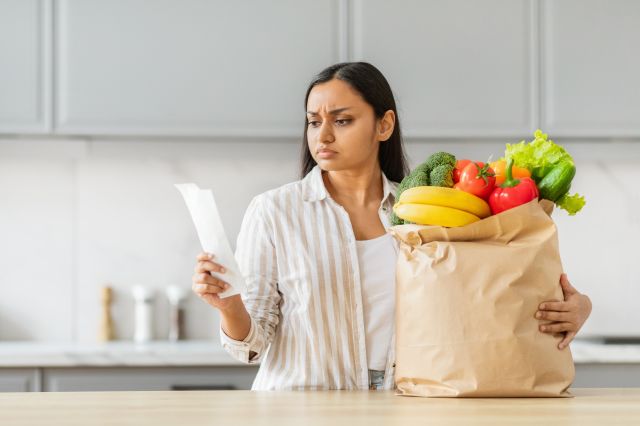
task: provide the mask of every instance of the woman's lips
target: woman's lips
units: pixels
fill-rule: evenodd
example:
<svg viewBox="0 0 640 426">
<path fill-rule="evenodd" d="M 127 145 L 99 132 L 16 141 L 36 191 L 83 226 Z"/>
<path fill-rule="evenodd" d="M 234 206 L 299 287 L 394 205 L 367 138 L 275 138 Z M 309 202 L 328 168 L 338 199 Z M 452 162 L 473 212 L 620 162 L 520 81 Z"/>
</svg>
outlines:
<svg viewBox="0 0 640 426">
<path fill-rule="evenodd" d="M 338 154 L 337 153 L 337 152 L 331 150 L 325 149 L 318 151 L 318 156 L 321 158 L 330 158 Z"/>
</svg>

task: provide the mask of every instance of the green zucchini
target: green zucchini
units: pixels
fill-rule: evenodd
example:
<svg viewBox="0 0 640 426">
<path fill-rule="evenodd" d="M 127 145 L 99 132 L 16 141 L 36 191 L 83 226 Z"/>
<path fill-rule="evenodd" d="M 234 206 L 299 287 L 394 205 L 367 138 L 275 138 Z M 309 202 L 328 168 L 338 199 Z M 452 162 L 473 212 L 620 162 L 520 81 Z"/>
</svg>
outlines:
<svg viewBox="0 0 640 426">
<path fill-rule="evenodd" d="M 576 168 L 573 162 L 569 160 L 565 160 L 553 167 L 542 179 L 538 184 L 538 189 L 540 194 L 540 198 L 550 200 L 555 202 L 569 191 L 571 184 L 576 172 Z"/>
</svg>

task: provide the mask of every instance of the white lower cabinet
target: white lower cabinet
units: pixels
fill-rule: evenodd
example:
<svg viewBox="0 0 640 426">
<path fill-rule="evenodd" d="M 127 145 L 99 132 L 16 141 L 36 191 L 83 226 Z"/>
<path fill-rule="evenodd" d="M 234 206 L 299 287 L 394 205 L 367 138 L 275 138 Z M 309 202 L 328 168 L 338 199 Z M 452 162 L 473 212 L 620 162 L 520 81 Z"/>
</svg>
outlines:
<svg viewBox="0 0 640 426">
<path fill-rule="evenodd" d="M 594 387 L 603 388 L 624 387 L 628 388 L 631 387 L 636 388 L 640 387 L 640 364 L 636 363 L 581 363 L 575 365 L 576 371 L 576 377 L 572 386 L 575 388 L 590 388 Z"/>
<path fill-rule="evenodd" d="M 0 368 L 0 392 L 32 392 L 40 390 L 40 370 L 37 368 Z"/>
<path fill-rule="evenodd" d="M 44 368 L 42 382 L 42 391 L 131 391 L 154 390 L 237 390 L 250 389 L 257 370 L 253 367 L 238 366 L 238 367 L 137 367 Z"/>
<path fill-rule="evenodd" d="M 250 390 L 258 368 L 251 366 L 226 366 L 224 367 L 79 367 L 45 368 L 0 368 L 0 392 L 59 391 L 133 391 L 156 390 Z"/>
<path fill-rule="evenodd" d="M 258 368 L 251 366 L 235 366 L 231 367 L 78 367 L 56 368 L 0 368 L 0 392 L 69 391 L 131 391 L 154 390 L 246 390 L 250 389 Z M 578 363 L 576 367 L 576 376 L 572 388 L 640 387 L 640 363 Z"/>
</svg>

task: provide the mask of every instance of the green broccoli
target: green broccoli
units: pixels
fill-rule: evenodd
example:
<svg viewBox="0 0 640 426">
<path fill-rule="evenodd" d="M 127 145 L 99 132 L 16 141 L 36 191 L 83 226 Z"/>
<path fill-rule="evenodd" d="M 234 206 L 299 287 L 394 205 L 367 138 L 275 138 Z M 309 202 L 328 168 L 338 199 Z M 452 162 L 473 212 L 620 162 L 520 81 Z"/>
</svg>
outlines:
<svg viewBox="0 0 640 426">
<path fill-rule="evenodd" d="M 390 216 L 391 220 L 390 221 L 392 225 L 393 226 L 400 225 L 404 224 L 404 220 L 399 218 L 395 213 L 395 212 L 392 211 Z"/>
<path fill-rule="evenodd" d="M 402 193 L 407 189 L 419 186 L 442 186 L 453 187 L 452 173 L 456 163 L 456 157 L 450 153 L 442 152 L 437 152 L 428 157 L 426 161 L 422 163 L 412 170 L 410 174 L 405 177 L 398 186 L 396 194 L 396 200 L 399 200 Z M 394 226 L 406 223 L 393 212 L 391 214 L 391 222 Z"/>
<path fill-rule="evenodd" d="M 435 186 L 451 188 L 454 184 L 453 180 L 453 176 L 454 166 L 447 164 L 442 164 L 437 166 L 431 171 L 430 176 L 430 180 L 431 186 Z"/>
<path fill-rule="evenodd" d="M 444 165 L 449 165 L 455 168 L 456 162 L 456 157 L 450 153 L 444 152 L 437 152 L 428 157 L 424 164 L 430 172 L 434 170 L 437 166 Z"/>
<path fill-rule="evenodd" d="M 419 186 L 429 186 L 429 176 L 427 172 L 420 169 L 416 167 L 409 175 L 405 176 L 401 182 L 398 186 L 396 193 L 396 200 L 399 200 L 400 196 L 404 190 L 414 187 Z M 391 215 L 391 224 L 396 225 L 402 224 L 405 222 L 396 216 L 394 211 Z"/>
</svg>

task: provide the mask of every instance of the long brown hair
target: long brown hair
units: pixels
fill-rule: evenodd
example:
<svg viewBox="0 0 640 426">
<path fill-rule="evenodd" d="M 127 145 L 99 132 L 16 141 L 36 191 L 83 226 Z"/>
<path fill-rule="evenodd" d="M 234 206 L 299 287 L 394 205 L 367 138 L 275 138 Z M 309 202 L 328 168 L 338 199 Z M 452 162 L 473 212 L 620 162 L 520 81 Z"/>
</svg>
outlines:
<svg viewBox="0 0 640 426">
<path fill-rule="evenodd" d="M 410 172 L 403 146 L 399 120 L 395 100 L 391 88 L 383 74 L 371 64 L 366 62 L 343 62 L 327 67 L 313 78 L 307 90 L 304 103 L 304 107 L 306 111 L 309 94 L 316 85 L 329 81 L 335 78 L 339 79 L 347 83 L 362 96 L 365 101 L 371 105 L 377 118 L 382 118 L 387 110 L 392 110 L 395 114 L 396 118 L 393 132 L 388 141 L 380 144 L 378 157 L 381 169 L 388 179 L 395 182 L 399 182 Z M 301 178 L 307 175 L 317 163 L 313 158 L 309 150 L 307 136 L 308 120 L 305 114 L 305 123 L 301 156 Z"/>
</svg>

